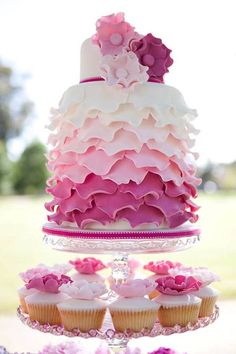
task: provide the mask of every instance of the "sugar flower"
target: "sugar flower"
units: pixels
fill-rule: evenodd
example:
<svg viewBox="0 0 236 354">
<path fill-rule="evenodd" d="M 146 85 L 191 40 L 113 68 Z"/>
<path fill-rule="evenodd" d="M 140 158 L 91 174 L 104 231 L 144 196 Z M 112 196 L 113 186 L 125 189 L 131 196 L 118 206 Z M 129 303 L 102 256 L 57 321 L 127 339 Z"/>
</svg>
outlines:
<svg viewBox="0 0 236 354">
<path fill-rule="evenodd" d="M 74 267 L 79 273 L 84 274 L 93 274 L 107 267 L 106 266 L 100 260 L 93 257 L 87 257 L 83 259 L 77 259 L 74 261 L 70 261 L 70 264 L 74 266 Z"/>
<path fill-rule="evenodd" d="M 154 290 L 156 286 L 154 282 L 150 280 L 146 279 L 136 279 L 132 280 L 129 280 L 126 282 L 122 284 L 116 284 L 111 286 L 111 289 L 116 292 L 120 296 L 129 298 L 130 297 L 141 297 L 149 294 Z"/>
<path fill-rule="evenodd" d="M 29 269 L 24 272 L 19 273 L 19 275 L 24 282 L 27 283 L 32 279 L 38 277 L 42 277 L 50 273 L 51 273 L 50 268 L 43 264 L 38 264 L 37 266 Z"/>
<path fill-rule="evenodd" d="M 163 294 L 170 295 L 180 295 L 187 294 L 191 292 L 199 290 L 201 283 L 193 277 L 192 276 L 188 277 L 187 277 L 180 275 L 174 276 L 176 277 L 168 276 L 162 277 L 155 280 L 156 284 L 157 284 L 156 289 Z"/>
<path fill-rule="evenodd" d="M 102 58 L 100 69 L 101 71 L 101 75 L 106 81 L 108 85 L 118 85 L 126 88 L 132 86 L 133 84 L 146 82 L 148 79 L 147 71 L 148 67 L 146 67 L 140 64 L 136 55 L 132 52 L 127 52 L 123 51 L 122 53 L 115 57 L 110 55 L 107 55 Z"/>
<path fill-rule="evenodd" d="M 97 33 L 93 36 L 93 42 L 100 46 L 102 54 L 105 55 L 109 54 L 112 55 L 118 55 L 124 48 L 128 48 L 129 44 L 132 39 L 137 38 L 137 34 L 134 32 L 134 28 L 129 23 L 125 21 L 124 16 L 124 12 L 101 17 L 96 24 Z"/>
<path fill-rule="evenodd" d="M 26 284 L 26 288 L 29 289 L 33 288 L 38 290 L 42 292 L 51 293 L 58 293 L 59 291 L 59 287 L 63 284 L 65 284 L 69 282 L 72 282 L 71 278 L 65 275 L 61 275 L 61 277 L 56 276 L 58 275 L 53 274 L 49 274 L 42 277 L 36 277 L 32 279 Z"/>
<path fill-rule="evenodd" d="M 107 290 L 104 284 L 99 283 L 95 282 L 88 282 L 85 280 L 79 280 L 81 281 L 76 281 L 72 283 L 62 284 L 58 290 L 68 295 L 73 298 L 77 299 L 88 300 L 92 300 L 101 296 L 107 292 Z"/>
<path fill-rule="evenodd" d="M 192 276 L 196 279 L 202 283 L 202 287 L 209 285 L 213 282 L 221 280 L 220 279 L 220 277 L 216 274 L 210 271 L 209 271 L 207 267 L 187 267 L 181 266 L 181 267 L 174 269 L 172 269 L 169 271 L 170 275 L 174 276 L 177 275 Z"/>
<path fill-rule="evenodd" d="M 138 40 L 132 41 L 130 45 L 131 50 L 136 54 L 139 59 L 139 62 L 143 65 L 148 67 L 148 71 L 149 77 L 155 80 L 155 81 L 163 83 L 163 77 L 166 72 L 168 72 L 168 67 L 172 65 L 173 60 L 170 56 L 171 50 L 169 49 L 163 44 L 161 39 L 155 37 L 150 33 Z"/>
<path fill-rule="evenodd" d="M 176 268 L 178 269 L 181 265 L 182 264 L 178 262 L 174 262 L 162 260 L 160 261 L 155 261 L 157 262 L 151 261 L 143 267 L 143 268 L 152 272 L 156 274 L 165 275 L 169 274 L 171 269 Z"/>
</svg>

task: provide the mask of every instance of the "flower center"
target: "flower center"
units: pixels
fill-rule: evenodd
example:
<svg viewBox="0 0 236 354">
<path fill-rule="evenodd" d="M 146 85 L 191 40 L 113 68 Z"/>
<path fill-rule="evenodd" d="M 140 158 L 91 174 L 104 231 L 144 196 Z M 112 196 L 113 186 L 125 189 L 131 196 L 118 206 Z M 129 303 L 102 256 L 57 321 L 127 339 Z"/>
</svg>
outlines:
<svg viewBox="0 0 236 354">
<path fill-rule="evenodd" d="M 142 60 L 143 64 L 150 67 L 153 66 L 154 62 L 155 64 L 155 59 L 153 55 L 149 54 L 145 54 L 142 58 Z"/>
<path fill-rule="evenodd" d="M 113 45 L 117 45 L 117 46 L 121 44 L 123 41 L 123 36 L 119 33 L 113 33 L 110 37 L 110 41 Z"/>
<path fill-rule="evenodd" d="M 123 78 L 127 78 L 128 74 L 127 70 L 123 68 L 118 68 L 115 73 L 116 77 L 120 79 Z"/>
</svg>

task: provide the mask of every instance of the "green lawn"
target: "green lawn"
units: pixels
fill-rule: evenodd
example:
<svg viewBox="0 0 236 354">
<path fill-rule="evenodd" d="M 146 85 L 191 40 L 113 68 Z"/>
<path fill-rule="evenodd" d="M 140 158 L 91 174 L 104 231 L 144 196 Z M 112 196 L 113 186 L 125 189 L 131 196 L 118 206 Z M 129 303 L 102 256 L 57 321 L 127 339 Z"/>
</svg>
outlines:
<svg viewBox="0 0 236 354">
<path fill-rule="evenodd" d="M 45 215 L 43 204 L 46 198 L 45 196 L 39 198 L 27 197 L 17 197 L 0 197 L 0 224 L 1 246 L 1 256 L 0 260 L 1 274 L 0 312 L 14 312 L 17 305 L 17 297 L 16 290 L 21 284 L 18 273 L 41 262 L 48 264 L 52 264 L 58 262 L 63 262 L 75 257 L 68 253 L 57 252 L 51 250 L 42 243 L 41 225 L 45 220 Z M 236 282 L 235 278 L 236 272 L 236 217 L 235 213 L 236 199 L 236 194 L 227 195 L 223 194 L 218 194 L 214 195 L 201 195 L 198 202 L 202 207 L 200 213 L 200 222 L 202 230 L 202 241 L 196 246 L 190 250 L 179 253 L 156 256 L 152 255 L 139 256 L 138 258 L 143 260 L 154 259 L 161 259 L 166 258 L 180 261 L 185 264 L 207 266 L 220 275 L 222 280 L 217 286 L 221 290 L 222 298 L 231 298 L 236 297 Z"/>
</svg>

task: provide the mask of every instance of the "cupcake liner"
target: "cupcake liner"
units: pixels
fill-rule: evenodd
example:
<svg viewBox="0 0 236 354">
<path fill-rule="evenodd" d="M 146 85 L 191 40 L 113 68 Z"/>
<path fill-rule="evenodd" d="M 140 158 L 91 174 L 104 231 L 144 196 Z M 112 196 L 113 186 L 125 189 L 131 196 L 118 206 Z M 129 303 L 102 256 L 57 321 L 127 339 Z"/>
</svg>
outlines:
<svg viewBox="0 0 236 354">
<path fill-rule="evenodd" d="M 69 310 L 61 309 L 59 308 L 60 315 L 61 317 L 62 323 L 65 329 L 70 331 L 76 328 L 77 330 L 77 328 L 82 332 L 87 332 L 92 329 L 100 329 L 102 326 L 104 319 L 106 311 L 106 308 L 90 310 Z"/>
<path fill-rule="evenodd" d="M 148 295 L 148 296 L 151 301 L 153 299 L 160 295 L 160 292 L 155 289 Z"/>
<path fill-rule="evenodd" d="M 59 325 L 61 324 L 61 320 L 59 312 L 57 308 L 56 304 L 27 304 L 30 319 L 32 320 L 36 320 L 41 324 L 50 323 L 48 324 L 55 325 Z"/>
<path fill-rule="evenodd" d="M 28 310 L 27 305 L 25 301 L 25 297 L 23 296 L 21 296 L 19 297 L 20 303 L 21 308 L 24 313 L 28 314 Z"/>
<path fill-rule="evenodd" d="M 164 327 L 172 327 L 176 325 L 177 324 L 184 327 L 190 322 L 191 324 L 195 324 L 198 320 L 199 313 L 200 309 L 200 302 L 199 304 L 183 306 L 174 307 L 166 308 L 162 306 L 160 308 L 158 311 L 158 317 L 160 324 Z"/>
<path fill-rule="evenodd" d="M 217 296 L 213 296 L 215 297 L 209 297 L 200 299 L 202 300 L 199 315 L 199 317 L 207 317 L 211 315 L 214 311 L 215 304 L 217 300 Z"/>
<path fill-rule="evenodd" d="M 114 326 L 117 331 L 124 331 L 128 329 L 138 332 L 142 330 L 144 328 L 152 329 L 157 319 L 157 314 L 158 310 L 156 309 L 138 311 L 124 310 L 116 310 L 110 309 L 110 312 Z"/>
</svg>

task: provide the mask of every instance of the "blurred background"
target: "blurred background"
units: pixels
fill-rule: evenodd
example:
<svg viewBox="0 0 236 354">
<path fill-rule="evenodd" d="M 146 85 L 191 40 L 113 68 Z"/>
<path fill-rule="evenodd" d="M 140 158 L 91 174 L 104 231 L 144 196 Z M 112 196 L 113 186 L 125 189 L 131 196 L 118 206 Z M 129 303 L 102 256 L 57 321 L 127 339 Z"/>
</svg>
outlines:
<svg viewBox="0 0 236 354">
<path fill-rule="evenodd" d="M 166 84 L 174 86 L 180 90 L 191 108 L 197 108 L 199 115 L 194 125 L 201 130 L 196 142 L 195 151 L 199 151 L 198 173 L 202 180 L 198 202 L 202 207 L 200 211 L 200 224 L 203 231 L 201 243 L 189 251 L 177 254 L 155 256 L 156 259 L 167 259 L 178 260 L 185 264 L 206 266 L 221 276 L 221 282 L 215 286 L 220 289 L 225 315 L 230 314 L 236 303 L 236 244 L 235 240 L 236 230 L 235 216 L 236 208 L 236 142 L 235 138 L 236 120 L 234 105 L 235 101 L 236 63 L 236 31 L 234 1 L 154 0 L 143 2 L 128 0 L 113 1 L 107 0 L 86 0 L 85 2 L 73 0 L 0 0 L 0 220 L 1 254 L 0 260 L 1 278 L 0 305 L 0 344 L 12 346 L 12 350 L 26 350 L 22 341 L 13 345 L 10 336 L 10 329 L 16 325 L 17 332 L 22 330 L 15 321 L 15 310 L 18 302 L 16 290 L 21 284 L 18 273 L 41 262 L 51 264 L 75 258 L 75 255 L 55 252 L 48 249 L 42 244 L 41 224 L 47 220 L 43 205 L 48 197 L 44 194 L 45 182 L 48 175 L 45 165 L 47 131 L 45 127 L 48 121 L 49 109 L 56 106 L 64 90 L 79 81 L 80 56 L 81 42 L 94 33 L 96 20 L 101 16 L 115 12 L 124 11 L 129 22 L 135 25 L 140 33 L 152 32 L 173 50 L 174 64 L 165 78 Z M 203 348 L 191 347 L 191 335 L 185 345 L 180 346 L 177 337 L 173 344 L 184 351 L 189 344 L 189 353 L 209 353 L 213 347 Z M 227 338 L 223 353 L 235 353 L 233 338 Z M 214 329 L 209 328 L 208 336 L 216 337 L 217 330 L 221 332 L 222 326 Z M 149 260 L 150 256 L 138 256 L 141 261 Z M 38 340 L 37 344 L 46 340 L 35 333 Z M 217 344 L 214 353 L 220 353 L 222 348 Z M 195 338 L 200 345 L 199 337 L 195 333 Z M 31 331 L 23 334 L 33 336 Z"/>
</svg>

